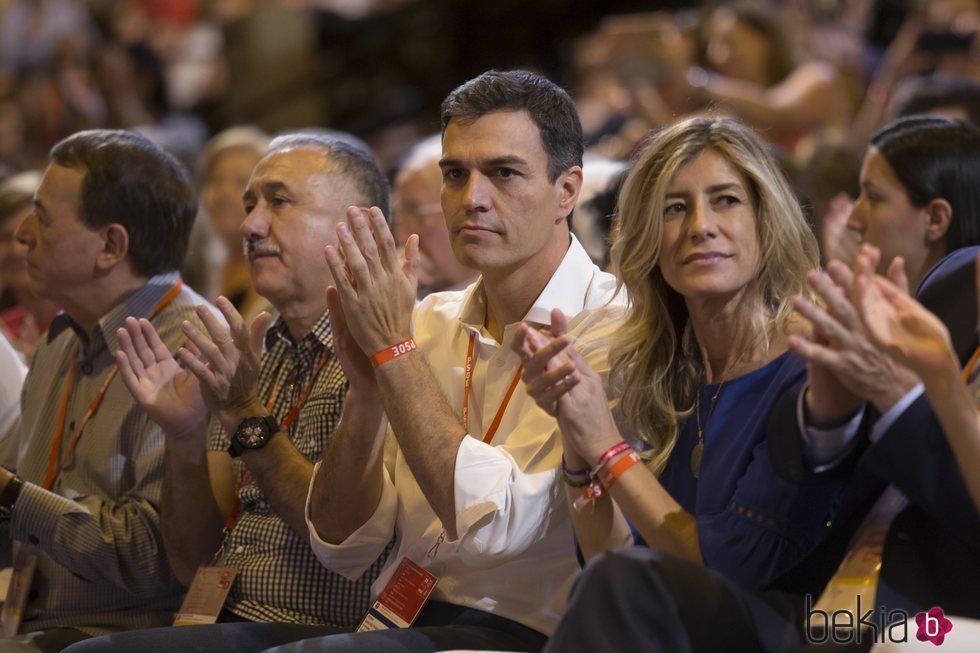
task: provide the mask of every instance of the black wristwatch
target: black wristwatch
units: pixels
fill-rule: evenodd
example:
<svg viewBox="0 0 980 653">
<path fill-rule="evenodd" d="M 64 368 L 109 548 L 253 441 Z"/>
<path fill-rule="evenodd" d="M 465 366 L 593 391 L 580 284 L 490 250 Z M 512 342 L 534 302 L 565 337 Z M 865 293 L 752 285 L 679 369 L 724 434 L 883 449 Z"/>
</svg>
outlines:
<svg viewBox="0 0 980 653">
<path fill-rule="evenodd" d="M 245 418 L 239 425 L 232 437 L 228 451 L 232 457 L 237 457 L 247 450 L 254 450 L 262 448 L 280 429 L 279 425 L 272 415 L 261 417 L 253 417 Z"/>
</svg>

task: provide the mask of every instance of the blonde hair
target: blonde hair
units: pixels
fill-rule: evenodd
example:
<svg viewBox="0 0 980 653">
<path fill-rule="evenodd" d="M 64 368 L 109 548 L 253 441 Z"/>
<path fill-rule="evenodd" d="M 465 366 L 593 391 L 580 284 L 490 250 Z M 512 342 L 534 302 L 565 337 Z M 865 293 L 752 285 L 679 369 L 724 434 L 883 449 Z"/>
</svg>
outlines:
<svg viewBox="0 0 980 653">
<path fill-rule="evenodd" d="M 745 297 L 759 300 L 742 306 L 754 307 L 741 328 L 771 338 L 777 329 L 785 329 L 796 294 L 810 295 L 805 282 L 806 272 L 818 266 L 818 244 L 787 181 L 755 133 L 731 118 L 698 116 L 677 123 L 652 134 L 638 155 L 624 183 L 619 201 L 618 234 L 612 246 L 612 262 L 629 296 L 629 307 L 623 326 L 617 331 L 610 353 L 614 388 L 620 395 L 619 406 L 639 436 L 650 445 L 650 464 L 659 474 L 677 441 L 679 420 L 690 413 L 705 368 L 691 328 L 684 298 L 667 285 L 657 265 L 663 246 L 665 193 L 677 171 L 708 149 L 723 157 L 746 181 L 753 198 L 760 255 L 755 278 Z"/>
<path fill-rule="evenodd" d="M 257 157 L 261 157 L 265 152 L 272 138 L 263 131 L 253 126 L 241 125 L 228 128 L 220 132 L 211 138 L 203 149 L 200 158 L 200 181 L 203 185 L 207 183 L 219 158 L 227 152 L 234 150 L 245 150 L 255 153 Z"/>
</svg>

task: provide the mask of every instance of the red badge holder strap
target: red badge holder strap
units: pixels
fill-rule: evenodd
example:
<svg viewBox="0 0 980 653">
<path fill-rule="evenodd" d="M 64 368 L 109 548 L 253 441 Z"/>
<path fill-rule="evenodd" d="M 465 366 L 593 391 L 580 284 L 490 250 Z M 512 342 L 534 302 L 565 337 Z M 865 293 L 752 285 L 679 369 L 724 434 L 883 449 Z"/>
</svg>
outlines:
<svg viewBox="0 0 980 653">
<path fill-rule="evenodd" d="M 80 342 L 76 342 L 70 361 L 63 395 L 42 487 L 49 492 L 53 489 L 64 466 L 72 464 L 75 451 L 87 426 L 98 410 L 110 385 L 118 373 L 118 365 L 114 363 L 94 398 L 88 407 L 67 449 L 64 462 L 60 463 L 68 406 L 71 399 L 75 369 L 80 349 Z M 15 541 L 12 548 L 13 570 L 7 595 L 0 617 L 0 637 L 14 637 L 17 633 L 23 616 L 38 560 L 37 553 L 29 553 L 23 543 Z M 184 286 L 180 278 L 155 306 L 149 318 L 152 322 L 176 297 Z"/>
</svg>

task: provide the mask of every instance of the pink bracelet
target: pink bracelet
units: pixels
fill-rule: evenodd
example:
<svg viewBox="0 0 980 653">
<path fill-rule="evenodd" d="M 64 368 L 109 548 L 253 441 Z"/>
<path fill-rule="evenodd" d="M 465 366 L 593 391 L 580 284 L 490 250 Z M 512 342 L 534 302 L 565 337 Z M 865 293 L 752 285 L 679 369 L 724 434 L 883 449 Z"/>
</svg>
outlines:
<svg viewBox="0 0 980 653">
<path fill-rule="evenodd" d="M 597 463 L 590 472 L 591 477 L 598 477 L 604 468 L 612 459 L 631 448 L 625 441 L 621 441 L 604 452 Z"/>
</svg>

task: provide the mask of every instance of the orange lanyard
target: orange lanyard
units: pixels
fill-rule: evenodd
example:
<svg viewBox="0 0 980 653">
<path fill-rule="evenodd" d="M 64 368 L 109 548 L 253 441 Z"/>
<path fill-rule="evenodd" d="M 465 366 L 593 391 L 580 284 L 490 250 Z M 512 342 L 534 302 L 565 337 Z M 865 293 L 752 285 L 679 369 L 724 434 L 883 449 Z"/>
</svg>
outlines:
<svg viewBox="0 0 980 653">
<path fill-rule="evenodd" d="M 290 409 L 286 416 L 280 423 L 282 430 L 287 431 L 291 428 L 301 409 L 310 395 L 319 376 L 330 356 L 329 350 L 322 355 L 317 364 L 313 375 L 306 387 L 301 393 L 297 401 Z M 267 410 L 271 413 L 281 385 L 281 378 L 277 383 L 266 405 Z"/>
<path fill-rule="evenodd" d="M 965 383 L 969 383 L 970 378 L 975 365 L 980 357 L 980 346 L 975 351 L 967 364 L 966 368 L 963 374 L 963 379 Z"/>
<path fill-rule="evenodd" d="M 462 409 L 462 420 L 464 428 L 468 433 L 468 398 L 470 394 L 472 385 L 473 361 L 476 334 L 471 331 L 464 371 L 464 391 Z M 521 363 L 492 422 L 483 439 L 483 443 L 490 444 L 499 426 L 507 406 L 519 382 L 523 367 Z"/>
<path fill-rule="evenodd" d="M 63 400 L 60 408 L 55 437 L 52 446 L 43 483 L 43 487 L 48 490 L 52 489 L 61 469 L 58 464 L 58 460 L 62 444 L 68 405 L 71 396 L 74 372 L 81 343 L 78 341 L 75 347 L 71 359 L 71 365 L 67 376 Z M 83 417 L 81 423 L 69 445 L 69 457 L 72 456 L 85 428 L 101 404 L 108 388 L 118 371 L 118 365 L 114 363 L 99 390 Z M 149 320 L 153 320 L 167 307 L 180 292 L 183 284 L 182 279 L 178 278 L 173 287 L 165 294 L 154 308 Z"/>
<path fill-rule="evenodd" d="M 315 372 L 305 388 L 280 424 L 281 430 L 286 433 L 291 428 L 312 391 L 321 372 L 330 357 L 331 353 L 328 349 L 321 357 L 316 366 Z M 240 501 L 239 494 L 242 489 L 252 481 L 247 469 L 243 473 L 236 491 L 234 503 L 226 521 L 225 528 L 229 532 L 235 525 L 240 509 Z M 281 385 L 281 377 L 277 382 L 266 405 L 266 409 L 271 413 Z"/>
</svg>

